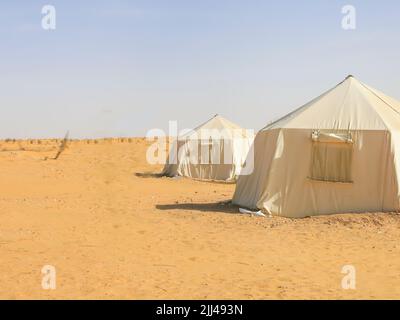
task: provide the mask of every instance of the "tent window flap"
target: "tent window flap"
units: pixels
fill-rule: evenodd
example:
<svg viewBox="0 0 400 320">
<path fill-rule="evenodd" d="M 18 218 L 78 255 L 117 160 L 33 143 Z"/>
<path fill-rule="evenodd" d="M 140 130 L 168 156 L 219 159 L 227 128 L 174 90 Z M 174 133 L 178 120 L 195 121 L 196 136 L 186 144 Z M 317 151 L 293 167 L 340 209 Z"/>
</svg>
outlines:
<svg viewBox="0 0 400 320">
<path fill-rule="evenodd" d="M 352 181 L 352 172 L 353 141 L 350 134 L 345 135 L 331 134 L 321 134 L 313 132 L 312 137 L 312 153 L 310 175 L 310 179 L 321 181 L 351 183 Z"/>
</svg>

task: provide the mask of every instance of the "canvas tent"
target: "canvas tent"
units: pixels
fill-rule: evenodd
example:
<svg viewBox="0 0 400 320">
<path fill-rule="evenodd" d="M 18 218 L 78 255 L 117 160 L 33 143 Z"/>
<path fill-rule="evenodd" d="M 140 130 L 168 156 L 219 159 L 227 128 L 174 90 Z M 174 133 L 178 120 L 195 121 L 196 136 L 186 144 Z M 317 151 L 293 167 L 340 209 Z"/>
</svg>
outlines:
<svg viewBox="0 0 400 320">
<path fill-rule="evenodd" d="M 348 76 L 345 80 L 332 89 L 291 113 L 267 126 L 257 134 L 254 144 L 254 170 L 251 175 L 239 177 L 232 203 L 249 208 L 262 210 L 273 215 L 289 217 L 301 217 L 334 213 L 395 211 L 400 209 L 399 183 L 400 179 L 400 103 L 395 100 L 357 80 L 352 76 Z"/>
<path fill-rule="evenodd" d="M 162 174 L 170 177 L 177 176 L 183 176 L 201 180 L 207 180 L 231 182 L 234 181 L 245 163 L 248 151 L 253 142 L 254 136 L 252 133 L 231 122 L 219 115 L 215 116 L 203 124 L 188 133 L 177 138 L 172 144 L 167 162 L 163 170 Z"/>
</svg>

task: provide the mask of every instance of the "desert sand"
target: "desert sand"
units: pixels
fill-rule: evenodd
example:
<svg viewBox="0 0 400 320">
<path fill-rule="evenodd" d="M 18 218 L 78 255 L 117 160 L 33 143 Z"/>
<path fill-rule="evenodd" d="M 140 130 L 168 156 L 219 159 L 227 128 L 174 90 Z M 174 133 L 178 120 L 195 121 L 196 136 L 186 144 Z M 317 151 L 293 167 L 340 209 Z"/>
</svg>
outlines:
<svg viewBox="0 0 400 320">
<path fill-rule="evenodd" d="M 161 178 L 151 174 L 159 172 L 163 166 L 147 164 L 145 157 L 147 141 L 137 138 L 71 142 L 57 160 L 52 160 L 60 141 L 44 140 L 0 142 L 0 257 L 0 299 L 7 299 L 245 299 L 291 299 L 400 298 L 400 216 L 394 213 L 346 214 L 299 219 L 265 218 L 239 214 L 237 207 L 227 204 L 234 191 L 234 184 L 208 183 L 185 179 Z M 41 285 L 42 277 L 41 270 L 44 265 L 53 265 L 57 271 L 56 290 L 44 290 Z M 351 264 L 356 268 L 356 290 L 344 290 L 341 286 L 343 266 Z"/>
</svg>

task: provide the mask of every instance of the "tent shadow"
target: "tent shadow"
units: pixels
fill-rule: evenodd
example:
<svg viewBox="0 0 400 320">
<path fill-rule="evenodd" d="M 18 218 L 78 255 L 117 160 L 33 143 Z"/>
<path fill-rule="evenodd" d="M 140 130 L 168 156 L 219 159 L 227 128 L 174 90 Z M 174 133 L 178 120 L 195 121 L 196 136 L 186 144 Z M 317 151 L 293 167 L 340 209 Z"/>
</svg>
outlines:
<svg viewBox="0 0 400 320">
<path fill-rule="evenodd" d="M 212 212 L 216 212 L 234 214 L 238 214 L 238 207 L 230 202 L 223 201 L 225 202 L 202 203 L 187 203 L 165 204 L 159 204 L 155 207 L 160 210 L 187 210 L 191 211 Z"/>
<path fill-rule="evenodd" d="M 137 172 L 136 171 L 135 176 L 143 178 L 160 178 L 164 176 L 162 173 L 143 172 Z"/>
</svg>

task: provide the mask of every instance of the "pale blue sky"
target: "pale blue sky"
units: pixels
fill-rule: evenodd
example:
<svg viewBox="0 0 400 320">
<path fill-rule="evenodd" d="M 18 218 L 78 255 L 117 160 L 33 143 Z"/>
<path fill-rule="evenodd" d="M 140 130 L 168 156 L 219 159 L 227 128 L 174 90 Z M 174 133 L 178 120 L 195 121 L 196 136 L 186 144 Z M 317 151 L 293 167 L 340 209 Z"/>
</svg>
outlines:
<svg viewBox="0 0 400 320">
<path fill-rule="evenodd" d="M 1 107 L 0 138 L 59 137 L 69 130 L 72 137 L 132 136 L 143 135 L 151 128 L 167 128 L 168 120 L 178 120 L 180 129 L 193 127 L 218 113 L 247 128 L 259 129 L 271 121 L 298 107 L 341 81 L 348 73 L 353 74 L 362 81 L 400 100 L 400 21 L 400 4 L 398 0 L 379 0 L 346 1 L 324 0 L 261 1 L 209 0 L 107 1 L 7 0 L 0 3 L 0 101 Z M 46 4 L 54 5 L 57 11 L 57 28 L 53 32 L 41 29 L 41 7 Z M 345 31 L 341 28 L 342 5 L 353 4 L 357 10 L 357 30 Z"/>
</svg>

